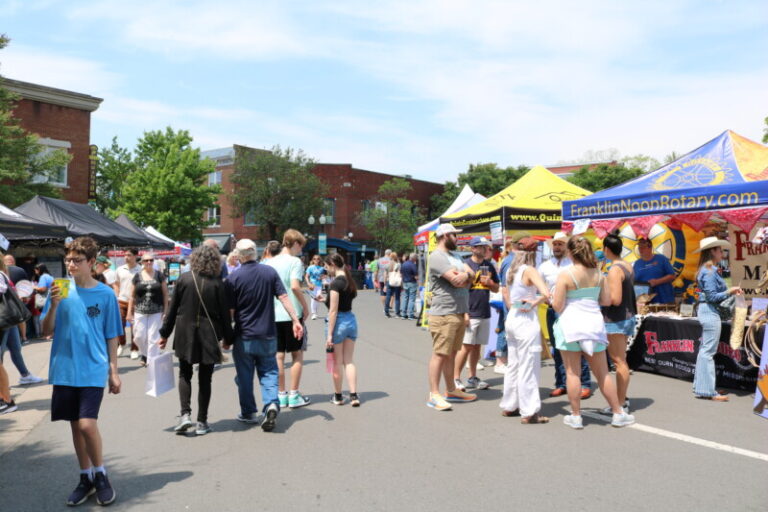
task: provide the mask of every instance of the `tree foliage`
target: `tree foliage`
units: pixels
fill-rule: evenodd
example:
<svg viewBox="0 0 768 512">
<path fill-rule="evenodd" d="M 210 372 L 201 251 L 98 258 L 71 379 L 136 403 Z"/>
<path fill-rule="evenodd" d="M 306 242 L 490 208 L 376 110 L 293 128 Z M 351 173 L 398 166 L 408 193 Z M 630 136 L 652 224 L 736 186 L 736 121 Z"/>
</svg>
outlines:
<svg viewBox="0 0 768 512">
<path fill-rule="evenodd" d="M 137 144 L 134 160 L 135 170 L 128 173 L 118 193 L 119 201 L 114 213 L 124 213 L 140 224 L 153 226 L 171 238 L 178 240 L 200 240 L 202 229 L 210 222 L 203 218 L 207 208 L 216 206 L 221 187 L 208 185 L 208 175 L 215 170 L 215 163 L 210 159 L 200 160 L 200 149 L 191 147 L 193 139 L 187 130 L 175 131 L 169 126 L 165 131 L 145 132 Z"/>
<path fill-rule="evenodd" d="M 380 186 L 375 197 L 376 206 L 363 211 L 360 215 L 360 223 L 370 234 L 376 242 L 381 251 L 387 248 L 400 252 L 408 251 L 413 245 L 413 234 L 418 226 L 423 222 L 424 217 L 419 208 L 418 202 L 405 198 L 411 190 L 411 185 L 407 180 L 400 178 L 394 178 L 387 181 Z"/>
<path fill-rule="evenodd" d="M 448 208 L 458 195 L 463 187 L 468 184 L 474 192 L 479 193 L 487 197 L 496 194 L 513 183 L 531 169 L 526 166 L 516 166 L 500 167 L 495 163 L 470 164 L 466 172 L 459 174 L 456 182 L 447 182 L 443 193 L 432 196 L 431 200 L 433 213 L 441 214 Z"/>
<path fill-rule="evenodd" d="M 764 121 L 765 125 L 763 129 L 763 136 L 762 141 L 764 144 L 768 144 L 768 117 L 766 117 Z"/>
<path fill-rule="evenodd" d="M 51 150 L 39 144 L 37 137 L 22 128 L 19 120 L 11 115 L 20 97 L 4 87 L 0 76 L 0 184 L 0 203 L 11 208 L 16 207 L 37 195 L 60 197 L 60 189 L 48 183 L 49 179 L 54 178 L 60 169 L 68 163 L 71 158 L 65 150 Z M 0 35 L 0 50 L 8 44 L 9 40 L 5 35 Z"/>
<path fill-rule="evenodd" d="M 567 179 L 570 182 L 594 193 L 623 183 L 640 176 L 645 172 L 642 168 L 634 167 L 628 167 L 620 163 L 615 165 L 605 164 L 600 164 L 592 168 L 585 166 L 580 169 Z"/>
<path fill-rule="evenodd" d="M 137 166 L 130 151 L 120 146 L 117 141 L 117 137 L 113 137 L 112 142 L 109 148 L 100 148 L 98 154 L 98 170 L 96 178 L 96 192 L 95 205 L 97 210 L 111 217 L 116 217 L 121 205 L 123 187 L 129 175 L 136 170 Z"/>
<path fill-rule="evenodd" d="M 234 189 L 228 196 L 235 215 L 248 215 L 254 223 L 265 227 L 271 239 L 277 239 L 279 234 L 290 228 L 306 231 L 309 227 L 307 220 L 311 215 L 316 215 L 322 211 L 327 188 L 312 172 L 315 162 L 300 150 L 296 151 L 290 148 L 283 149 L 279 146 L 275 146 L 269 151 L 236 146 L 235 169 L 230 178 Z"/>
</svg>

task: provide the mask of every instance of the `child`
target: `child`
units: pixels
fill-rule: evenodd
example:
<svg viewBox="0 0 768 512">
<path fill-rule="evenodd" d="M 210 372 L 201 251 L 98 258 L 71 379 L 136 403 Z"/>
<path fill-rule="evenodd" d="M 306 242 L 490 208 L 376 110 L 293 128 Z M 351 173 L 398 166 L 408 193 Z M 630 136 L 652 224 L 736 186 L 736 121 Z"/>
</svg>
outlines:
<svg viewBox="0 0 768 512">
<path fill-rule="evenodd" d="M 49 381 L 53 386 L 51 405 L 51 421 L 65 420 L 70 422 L 74 446 L 80 467 L 80 483 L 67 499 L 67 506 L 81 505 L 95 492 L 98 505 L 110 505 L 115 499 L 116 495 L 107 477 L 102 458 L 102 442 L 97 423 L 105 382 L 109 382 L 109 392 L 118 394 L 121 387 L 117 366 L 117 351 L 118 337 L 123 333 L 118 305 L 112 289 L 94 279 L 91 273 L 99 248 L 91 237 L 79 237 L 68 246 L 65 261 L 66 269 L 75 281 L 63 299 L 62 289 L 54 284 L 44 310 L 43 331 L 48 334 L 53 333 L 49 373 Z"/>
</svg>

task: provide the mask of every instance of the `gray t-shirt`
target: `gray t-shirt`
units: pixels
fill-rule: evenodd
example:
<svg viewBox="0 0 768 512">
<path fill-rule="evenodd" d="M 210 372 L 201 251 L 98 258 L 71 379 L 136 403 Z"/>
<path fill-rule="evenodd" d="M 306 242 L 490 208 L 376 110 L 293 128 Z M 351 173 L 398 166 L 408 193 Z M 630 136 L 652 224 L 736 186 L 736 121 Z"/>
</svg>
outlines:
<svg viewBox="0 0 768 512">
<path fill-rule="evenodd" d="M 441 276 L 452 269 L 462 272 L 464 271 L 464 264 L 460 257 L 450 252 L 435 249 L 429 258 L 429 289 L 432 293 L 432 299 L 429 314 L 435 315 L 463 314 L 468 312 L 468 304 L 469 292 L 468 288 L 457 288 Z"/>
</svg>

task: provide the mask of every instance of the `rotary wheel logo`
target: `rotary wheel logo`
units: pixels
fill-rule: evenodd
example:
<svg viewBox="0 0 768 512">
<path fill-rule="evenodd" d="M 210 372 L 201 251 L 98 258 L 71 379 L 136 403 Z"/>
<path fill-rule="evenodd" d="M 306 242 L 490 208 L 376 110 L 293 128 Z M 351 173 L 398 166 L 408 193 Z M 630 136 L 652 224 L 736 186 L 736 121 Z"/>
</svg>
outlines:
<svg viewBox="0 0 768 512">
<path fill-rule="evenodd" d="M 674 167 L 663 173 L 653 182 L 652 187 L 655 190 L 665 190 L 711 186 L 720 184 L 731 180 L 732 170 L 722 166 L 713 160 L 706 158 L 697 158 Z"/>
<path fill-rule="evenodd" d="M 651 241 L 654 254 L 660 254 L 664 256 L 669 260 L 678 276 L 685 266 L 686 254 L 686 241 L 682 231 L 669 229 L 665 224 L 656 224 L 651 229 L 647 238 Z M 631 227 L 626 223 L 619 234 L 623 241 L 623 249 L 622 256 L 627 262 L 632 263 L 639 258 L 639 253 L 637 247 L 637 238 Z"/>
</svg>

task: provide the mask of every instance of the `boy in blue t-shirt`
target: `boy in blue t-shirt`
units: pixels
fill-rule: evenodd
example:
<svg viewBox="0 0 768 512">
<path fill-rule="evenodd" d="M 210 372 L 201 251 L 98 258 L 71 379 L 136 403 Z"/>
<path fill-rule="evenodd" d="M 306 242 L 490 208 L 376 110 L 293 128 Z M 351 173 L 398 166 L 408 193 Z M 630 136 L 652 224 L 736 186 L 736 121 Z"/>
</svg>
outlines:
<svg viewBox="0 0 768 512">
<path fill-rule="evenodd" d="M 91 272 L 100 248 L 91 237 L 79 237 L 68 246 L 65 261 L 66 269 L 73 279 L 63 299 L 61 287 L 53 284 L 43 314 L 42 331 L 53 334 L 49 371 L 49 381 L 53 386 L 51 405 L 51 421 L 65 420 L 70 422 L 74 446 L 80 467 L 80 482 L 66 502 L 71 506 L 82 504 L 95 492 L 98 505 L 110 505 L 115 499 L 116 495 L 107 477 L 102 458 L 102 442 L 97 423 L 105 383 L 109 383 L 109 392 L 116 394 L 120 392 L 121 384 L 117 367 L 117 351 L 118 337 L 123 333 L 117 300 L 111 288 L 93 278 Z"/>
<path fill-rule="evenodd" d="M 319 302 L 319 297 L 321 296 L 323 289 L 323 279 L 327 274 L 322 263 L 322 259 L 320 255 L 315 255 L 311 261 L 311 265 L 307 267 L 305 274 L 305 281 L 314 300 L 311 301 L 311 319 L 314 320 L 318 318 L 317 313 L 317 309 Z"/>
</svg>

